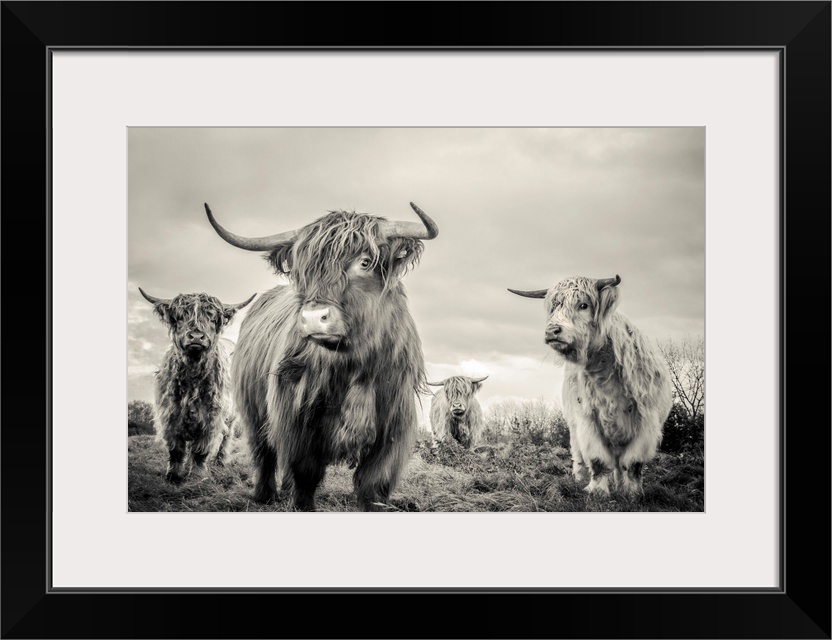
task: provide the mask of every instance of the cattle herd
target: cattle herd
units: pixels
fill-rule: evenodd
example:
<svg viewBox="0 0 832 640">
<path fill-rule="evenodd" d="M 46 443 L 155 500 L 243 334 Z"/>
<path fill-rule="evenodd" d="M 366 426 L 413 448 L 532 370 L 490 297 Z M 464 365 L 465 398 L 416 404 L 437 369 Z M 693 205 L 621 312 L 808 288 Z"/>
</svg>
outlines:
<svg viewBox="0 0 832 640">
<path fill-rule="evenodd" d="M 476 447 L 483 428 L 482 408 L 475 397 L 486 377 L 453 376 L 439 382 L 427 382 L 421 343 L 400 278 L 420 261 L 425 241 L 438 237 L 438 225 L 414 203 L 409 204 L 421 221 L 393 221 L 359 212 L 333 211 L 303 227 L 256 238 L 243 237 L 221 227 L 206 204 L 207 219 L 222 239 L 241 249 L 263 253 L 274 270 L 290 281 L 233 306 L 204 293 L 180 294 L 171 299 L 156 298 L 139 289 L 168 328 L 172 342 L 155 377 L 155 413 L 158 436 L 168 451 L 167 481 L 183 482 L 188 455 L 192 467 L 206 471 L 207 458 L 220 465 L 236 419 L 241 421 L 255 469 L 254 499 L 265 504 L 278 500 L 279 489 L 290 493 L 296 510 L 315 510 L 315 494 L 328 465 L 345 462 L 354 469 L 353 482 L 357 502 L 363 511 L 383 511 L 412 454 L 419 420 L 415 398 L 439 386 L 431 401 L 430 422 L 437 446 L 450 437 L 468 449 Z M 524 297 L 544 299 L 546 314 L 544 339 L 565 369 L 562 406 L 569 429 L 574 479 L 589 480 L 586 491 L 608 495 L 613 488 L 628 494 L 642 494 L 643 465 L 655 456 L 672 403 L 671 382 L 663 360 L 629 319 L 617 311 L 620 276 L 604 279 L 570 277 L 539 291 L 508 290 Z M 250 304 L 235 347 L 220 335 L 237 311 Z"/>
</svg>

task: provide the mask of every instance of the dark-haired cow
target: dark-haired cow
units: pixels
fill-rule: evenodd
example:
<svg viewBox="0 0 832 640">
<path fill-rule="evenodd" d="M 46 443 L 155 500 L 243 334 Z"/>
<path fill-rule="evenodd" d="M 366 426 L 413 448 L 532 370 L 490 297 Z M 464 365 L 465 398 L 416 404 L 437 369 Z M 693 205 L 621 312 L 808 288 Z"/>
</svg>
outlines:
<svg viewBox="0 0 832 640">
<path fill-rule="evenodd" d="M 264 252 L 275 272 L 288 276 L 290 285 L 280 285 L 258 298 L 242 324 L 232 367 L 237 406 L 246 429 L 257 474 L 254 498 L 268 503 L 276 498 L 276 471 L 284 489 L 291 489 L 297 510 L 315 510 L 315 493 L 329 464 L 344 461 L 355 467 L 353 482 L 359 505 L 364 510 L 383 510 L 412 452 L 417 428 L 417 393 L 427 393 L 421 344 L 400 278 L 417 263 L 423 249 L 422 241 L 437 237 L 438 227 L 425 213 L 411 203 L 421 222 L 396 222 L 363 213 L 334 211 L 299 229 L 261 238 L 243 238 L 222 228 L 205 205 L 210 222 L 224 240 L 242 249 Z"/>
<path fill-rule="evenodd" d="M 590 480 L 585 489 L 591 493 L 610 494 L 610 478 L 614 487 L 619 481 L 625 493 L 643 493 L 643 464 L 654 457 L 662 439 L 662 428 L 672 406 L 672 387 L 665 361 L 639 329 L 624 315 L 618 311 L 620 277 L 602 279 L 579 277 L 565 278 L 549 289 L 530 291 L 509 290 L 519 296 L 545 299 L 546 321 L 544 340 L 566 367 L 562 393 L 564 414 L 570 432 L 570 445 L 575 479 L 582 480 L 589 474 Z"/>
<path fill-rule="evenodd" d="M 431 386 L 442 386 L 433 398 L 430 413 L 431 426 L 435 438 L 439 443 L 449 435 L 461 445 L 469 449 L 476 447 L 483 428 L 483 419 L 481 406 L 475 396 L 481 387 L 482 383 L 488 376 L 476 378 L 461 376 L 452 376 L 438 383 L 427 382 Z"/>
<path fill-rule="evenodd" d="M 239 310 L 248 304 L 255 296 L 238 305 L 225 305 L 216 298 L 204 293 L 180 294 L 172 299 L 161 299 L 149 295 L 139 288 L 142 296 L 154 305 L 154 312 L 167 325 L 172 342 L 155 377 L 155 420 L 157 427 L 157 436 L 167 447 L 169 456 L 166 479 L 174 484 L 184 480 L 186 456 L 190 453 L 193 465 L 201 469 L 210 454 L 221 464 L 234 413 L 230 387 L 228 342 L 220 338 L 221 332 Z"/>
</svg>

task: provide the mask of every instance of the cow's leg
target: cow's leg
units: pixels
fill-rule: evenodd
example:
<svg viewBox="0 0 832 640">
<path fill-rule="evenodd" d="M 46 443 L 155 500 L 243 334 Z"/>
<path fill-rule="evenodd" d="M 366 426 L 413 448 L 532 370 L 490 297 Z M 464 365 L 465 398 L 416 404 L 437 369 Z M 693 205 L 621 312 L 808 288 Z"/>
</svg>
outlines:
<svg viewBox="0 0 832 640">
<path fill-rule="evenodd" d="M 644 495 L 643 482 L 644 464 L 655 457 L 659 439 L 655 434 L 656 430 L 643 429 L 627 447 L 620 458 L 621 468 L 621 485 L 624 492 L 631 495 Z"/>
<path fill-rule="evenodd" d="M 363 511 L 383 511 L 387 510 L 386 504 L 401 472 L 407 463 L 412 447 L 406 444 L 407 438 L 401 438 L 404 442 L 397 440 L 389 440 L 386 447 L 380 447 L 377 442 L 362 459 L 356 469 L 354 476 L 354 485 L 359 505 Z"/>
<path fill-rule="evenodd" d="M 201 473 L 203 477 L 207 477 L 208 471 L 206 465 L 207 460 L 220 445 L 223 431 L 225 427 L 224 423 L 215 419 L 214 422 L 203 428 L 203 432 L 199 438 L 191 443 L 191 455 L 193 463 L 193 468 Z"/>
<path fill-rule="evenodd" d="M 201 451 L 194 448 L 192 450 L 192 454 L 193 466 L 198 470 L 203 471 L 205 468 L 205 463 L 208 456 L 208 452 Z"/>
<path fill-rule="evenodd" d="M 643 474 L 644 462 L 634 460 L 628 463 L 626 466 L 622 464 L 622 469 L 621 478 L 622 488 L 625 493 L 633 495 L 643 495 Z"/>
<path fill-rule="evenodd" d="M 227 423 L 225 421 L 221 421 L 221 431 L 222 435 L 220 441 L 214 461 L 217 466 L 224 466 L 227 448 L 233 435 L 233 422 Z"/>
<path fill-rule="evenodd" d="M 590 493 L 596 493 L 606 495 L 610 494 L 609 483 L 613 468 L 609 460 L 606 461 L 599 458 L 592 458 L 590 464 L 590 481 L 585 490 Z"/>
<path fill-rule="evenodd" d="M 174 484 L 181 483 L 184 479 L 184 464 L 187 448 L 187 442 L 182 438 L 177 437 L 172 439 L 168 443 L 168 464 L 165 476 L 166 480 Z"/>
<path fill-rule="evenodd" d="M 314 493 L 325 475 L 326 465 L 320 460 L 320 456 L 308 455 L 290 464 L 290 468 L 293 480 L 292 485 L 294 504 L 297 509 L 303 511 L 315 511 L 315 505 Z"/>
<path fill-rule="evenodd" d="M 575 480 L 579 482 L 586 480 L 588 476 L 588 472 L 587 465 L 582 456 L 576 434 L 576 429 L 571 425 L 569 426 L 570 440 L 570 449 L 572 460 L 572 473 Z"/>
<path fill-rule="evenodd" d="M 266 504 L 273 503 L 276 499 L 276 483 L 275 476 L 277 464 L 277 458 L 276 451 L 263 440 L 258 447 L 252 446 L 252 459 L 256 474 L 254 493 L 254 499 L 258 502 Z"/>
</svg>

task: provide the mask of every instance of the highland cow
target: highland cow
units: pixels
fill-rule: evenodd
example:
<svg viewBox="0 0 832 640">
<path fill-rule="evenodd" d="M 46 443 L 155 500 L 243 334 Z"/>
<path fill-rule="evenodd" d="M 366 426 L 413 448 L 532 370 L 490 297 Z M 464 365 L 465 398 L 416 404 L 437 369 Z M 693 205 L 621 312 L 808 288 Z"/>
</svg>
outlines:
<svg viewBox="0 0 832 640">
<path fill-rule="evenodd" d="M 245 238 L 224 230 L 216 221 L 206 203 L 205 207 L 210 223 L 224 240 L 242 249 L 262 252 L 276 273 L 288 277 L 289 285 L 279 285 L 261 296 L 243 320 L 232 367 L 237 405 L 248 438 L 256 471 L 254 498 L 263 503 L 277 499 L 277 483 L 291 493 L 296 510 L 315 510 L 315 494 L 329 464 L 346 461 L 354 470 L 353 483 L 360 509 L 369 511 L 389 509 L 387 502 L 412 453 L 418 426 L 417 393 L 427 393 L 421 344 L 400 278 L 420 260 L 423 242 L 437 237 L 439 227 L 412 202 L 411 206 L 422 222 L 396 222 L 363 213 L 334 211 L 297 230 L 260 238 Z"/>
<path fill-rule="evenodd" d="M 442 386 L 436 393 L 431 404 L 430 417 L 431 425 L 435 440 L 441 442 L 450 436 L 465 448 L 472 449 L 477 445 L 484 426 L 481 406 L 475 395 L 481 387 L 482 383 L 488 376 L 477 378 L 462 376 L 452 376 L 440 382 L 428 382 L 428 386 Z"/>
<path fill-rule="evenodd" d="M 158 436 L 170 453 L 165 479 L 175 484 L 184 481 L 186 458 L 190 455 L 192 466 L 204 470 L 206 459 L 211 455 L 217 464 L 222 464 L 227 440 L 232 432 L 234 415 L 229 373 L 230 341 L 220 337 L 221 332 L 239 310 L 247 305 L 255 296 L 237 305 L 225 305 L 216 298 L 204 293 L 180 294 L 172 299 L 161 299 L 149 295 L 139 288 L 142 296 L 154 305 L 154 312 L 167 325 L 172 342 L 155 377 L 155 422 Z"/>
<path fill-rule="evenodd" d="M 618 311 L 620 276 L 607 279 L 573 277 L 564 279 L 548 290 L 524 291 L 508 290 L 523 297 L 544 298 L 547 317 L 544 340 L 566 367 L 562 393 L 564 414 L 569 428 L 574 477 L 580 481 L 589 473 L 590 480 L 585 489 L 591 493 L 609 494 L 611 475 L 613 488 L 620 483 L 625 494 L 643 493 L 643 465 L 654 457 L 662 439 L 662 428 L 672 406 L 672 386 L 665 361 L 633 323 Z"/>
</svg>

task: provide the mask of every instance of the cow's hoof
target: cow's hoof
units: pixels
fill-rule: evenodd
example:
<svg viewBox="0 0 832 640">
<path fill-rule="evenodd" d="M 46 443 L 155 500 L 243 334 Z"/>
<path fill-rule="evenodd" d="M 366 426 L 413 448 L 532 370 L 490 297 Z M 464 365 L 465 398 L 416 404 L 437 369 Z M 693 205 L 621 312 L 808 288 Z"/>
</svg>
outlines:
<svg viewBox="0 0 832 640">
<path fill-rule="evenodd" d="M 172 484 L 177 485 L 181 484 L 185 480 L 184 476 L 171 472 L 167 472 L 165 476 L 166 481 Z"/>
<path fill-rule="evenodd" d="M 261 504 L 274 504 L 277 500 L 277 496 L 276 492 L 254 492 L 253 497 L 254 501 Z"/>
<path fill-rule="evenodd" d="M 597 486 L 588 485 L 583 490 L 590 495 L 604 497 L 609 497 L 610 493 L 609 489 L 603 487 Z"/>
</svg>

